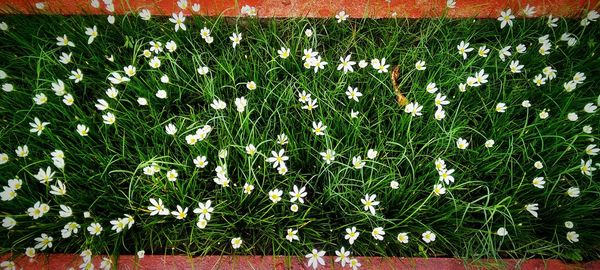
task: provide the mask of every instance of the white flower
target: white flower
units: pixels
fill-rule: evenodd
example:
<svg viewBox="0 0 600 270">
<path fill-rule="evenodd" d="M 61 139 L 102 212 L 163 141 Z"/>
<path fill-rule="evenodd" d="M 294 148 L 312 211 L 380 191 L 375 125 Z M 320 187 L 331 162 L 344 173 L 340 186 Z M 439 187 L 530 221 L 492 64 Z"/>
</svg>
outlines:
<svg viewBox="0 0 600 270">
<path fill-rule="evenodd" d="M 52 185 L 50 186 L 51 188 L 50 194 L 56 195 L 58 196 L 62 196 L 66 194 L 66 186 L 59 180 L 57 180 L 56 185 Z"/>
<path fill-rule="evenodd" d="M 197 70 L 197 71 L 200 75 L 204 75 L 208 74 L 209 70 L 210 69 L 206 66 L 201 66 L 203 67 L 199 67 Z"/>
<path fill-rule="evenodd" d="M 516 52 L 522 54 L 526 52 L 526 46 L 524 44 L 520 44 L 516 46 Z"/>
<path fill-rule="evenodd" d="M 290 49 L 285 47 L 280 47 L 282 48 L 277 51 L 279 57 L 283 59 L 285 59 L 289 57 L 290 55 Z"/>
<path fill-rule="evenodd" d="M 424 231 L 426 232 L 422 233 L 422 239 L 425 243 L 429 243 L 435 241 L 436 237 L 436 235 L 430 231 Z"/>
<path fill-rule="evenodd" d="M 8 29 L 8 24 L 5 22 L 0 22 L 0 30 L 5 31 L 9 30 Z"/>
<path fill-rule="evenodd" d="M 176 207 L 177 210 L 175 211 L 171 211 L 171 215 L 173 215 L 176 219 L 181 220 L 185 219 L 187 217 L 188 207 L 183 208 L 182 206 L 178 205 Z"/>
<path fill-rule="evenodd" d="M 499 50 L 499 57 L 503 63 L 505 61 L 507 56 L 511 56 L 512 55 L 510 51 L 511 46 L 506 46 Z"/>
<path fill-rule="evenodd" d="M 360 60 L 358 64 L 360 68 L 364 68 L 368 66 L 368 62 L 364 60 Z"/>
<path fill-rule="evenodd" d="M 2 86 L 2 90 L 5 92 L 12 92 L 14 90 L 14 86 L 12 84 L 8 83 L 4 83 Z"/>
<path fill-rule="evenodd" d="M 298 230 L 295 230 L 291 228 L 288 228 L 287 231 L 286 237 L 285 237 L 289 242 L 293 242 L 293 240 L 299 241 L 299 237 L 297 236 Z"/>
<path fill-rule="evenodd" d="M 166 133 L 170 135 L 175 135 L 177 131 L 177 129 L 175 125 L 171 123 L 170 123 L 165 126 Z"/>
<path fill-rule="evenodd" d="M 82 124 L 78 124 L 77 127 L 77 132 L 78 132 L 80 136 L 88 136 L 89 132 L 89 128 L 86 126 Z"/>
<path fill-rule="evenodd" d="M 353 228 L 347 228 L 345 229 L 346 233 L 344 237 L 345 239 L 349 241 L 350 245 L 352 245 L 356 239 L 357 239 L 360 234 L 361 233 L 357 232 L 356 227 L 351 227 Z"/>
<path fill-rule="evenodd" d="M 542 45 L 538 51 L 541 55 L 546 55 L 550 53 L 551 48 L 552 44 L 548 41 L 549 42 L 542 43 Z"/>
<path fill-rule="evenodd" d="M 558 17 L 552 17 L 554 16 L 550 14 L 548 17 L 548 19 L 546 23 L 547 26 L 551 28 L 557 27 L 558 26 L 557 23 L 559 19 Z"/>
<path fill-rule="evenodd" d="M 376 198 L 376 194 L 371 194 L 373 195 L 366 194 L 364 198 L 361 198 L 361 202 L 363 205 L 363 209 L 366 211 L 370 211 L 372 215 L 375 215 L 375 210 L 374 206 L 376 206 L 380 204 L 380 202 L 375 200 Z"/>
<path fill-rule="evenodd" d="M 75 47 L 75 44 L 71 41 L 68 39 L 67 35 L 63 35 L 62 37 L 56 37 L 57 42 L 57 46 L 66 46 Z"/>
<path fill-rule="evenodd" d="M 232 41 L 232 44 L 233 48 L 236 48 L 237 45 L 239 45 L 242 39 L 242 33 L 232 33 L 232 36 L 228 38 Z"/>
<path fill-rule="evenodd" d="M 442 195 L 446 193 L 446 188 L 441 184 L 435 184 L 433 189 L 433 193 L 438 196 Z"/>
<path fill-rule="evenodd" d="M 167 92 L 164 90 L 158 90 L 155 95 L 156 95 L 157 98 L 162 99 L 166 99 L 167 97 Z"/>
<path fill-rule="evenodd" d="M 174 169 L 167 171 L 166 176 L 169 181 L 174 182 L 177 180 L 178 174 L 176 170 Z"/>
<path fill-rule="evenodd" d="M 304 203 L 304 197 L 307 196 L 307 192 L 305 191 L 305 187 L 303 187 L 299 189 L 298 188 L 295 184 L 293 187 L 293 191 L 291 192 L 289 192 L 290 197 L 290 202 L 295 202 L 296 200 L 300 202 L 300 203 Z"/>
<path fill-rule="evenodd" d="M 577 121 L 578 119 L 578 115 L 574 112 L 570 112 L 572 113 L 568 113 L 567 118 L 570 121 Z"/>
<path fill-rule="evenodd" d="M 44 170 L 41 168 L 39 168 L 39 170 L 37 174 L 33 176 L 41 183 L 44 184 L 46 184 L 52 181 L 55 173 L 54 171 L 53 173 L 50 166 L 47 166 L 46 170 Z"/>
<path fill-rule="evenodd" d="M 150 67 L 155 68 L 155 69 L 160 67 L 161 65 L 161 60 L 157 57 L 156 56 L 152 58 L 149 62 Z"/>
<path fill-rule="evenodd" d="M 90 44 L 91 44 L 98 35 L 98 33 L 96 25 L 95 25 L 91 28 L 86 28 L 85 33 L 85 34 L 89 36 L 87 43 Z"/>
<path fill-rule="evenodd" d="M 270 200 L 274 203 L 281 201 L 282 197 L 283 191 L 282 191 L 278 189 L 274 189 L 274 190 L 269 191 L 268 196 Z"/>
<path fill-rule="evenodd" d="M 527 17 L 533 17 L 536 12 L 535 7 L 528 4 L 527 4 L 523 10 L 522 11 L 523 14 Z"/>
<path fill-rule="evenodd" d="M 331 149 L 327 149 L 325 152 L 321 152 L 319 153 L 322 157 L 326 164 L 331 164 L 331 162 L 335 160 L 335 151 Z"/>
<path fill-rule="evenodd" d="M 37 93 L 33 99 L 33 100 L 36 105 L 42 105 L 46 103 L 48 99 L 46 95 L 42 93 L 38 94 Z"/>
<path fill-rule="evenodd" d="M 284 134 L 279 134 L 277 137 L 277 144 L 284 145 L 286 145 L 288 142 L 288 137 Z"/>
<path fill-rule="evenodd" d="M 458 46 L 457 44 L 457 49 L 459 54 L 462 55 L 463 59 L 463 60 L 467 59 L 467 53 L 473 51 L 473 48 L 469 47 L 470 44 L 467 42 L 461 41 L 461 42 Z"/>
<path fill-rule="evenodd" d="M 446 168 L 446 166 L 445 161 L 439 158 L 437 159 L 436 159 L 434 163 L 435 163 L 435 167 L 437 171 L 445 170 Z"/>
<path fill-rule="evenodd" d="M 13 228 L 17 223 L 16 220 L 11 217 L 7 217 L 9 216 L 5 217 L 4 218 L 2 222 L 2 226 L 7 229 L 9 230 Z"/>
<path fill-rule="evenodd" d="M 340 63 L 337 68 L 337 70 L 343 70 L 343 73 L 352 72 L 354 71 L 353 67 L 356 63 L 355 61 L 351 61 L 351 55 L 348 55 L 344 58 L 340 57 Z"/>
<path fill-rule="evenodd" d="M 521 71 L 524 66 L 525 65 L 520 65 L 519 61 L 517 60 L 513 61 L 512 60 L 509 67 L 511 72 L 512 73 L 521 73 Z"/>
<path fill-rule="evenodd" d="M 318 251 L 317 249 L 313 249 L 312 252 L 304 256 L 306 257 L 304 258 L 308 258 L 308 266 L 314 268 L 312 269 L 317 269 L 319 265 L 325 265 L 325 262 L 323 258 L 321 258 L 325 255 L 325 251 Z"/>
<path fill-rule="evenodd" d="M 346 92 L 345 92 L 348 98 L 349 99 L 353 100 L 357 102 L 360 101 L 357 99 L 363 95 L 361 94 L 363 93 L 359 92 L 358 88 L 354 88 L 350 86 L 349 85 Z"/>
<path fill-rule="evenodd" d="M 90 235 L 96 236 L 100 235 L 103 230 L 102 226 L 98 223 L 94 222 L 95 223 L 91 223 L 87 228 L 87 232 L 88 231 Z"/>
<path fill-rule="evenodd" d="M 31 133 L 37 133 L 38 136 L 40 136 L 45 127 L 51 123 L 47 122 L 41 122 L 39 118 L 35 117 L 34 120 L 34 122 L 30 122 L 29 124 L 32 128 L 30 130 Z"/>
<path fill-rule="evenodd" d="M 554 69 L 550 66 L 546 66 L 542 71 L 542 72 L 546 77 L 547 79 L 552 80 L 557 77 L 557 70 Z"/>
<path fill-rule="evenodd" d="M 496 112 L 503 113 L 506 111 L 507 107 L 505 103 L 498 103 L 495 108 Z"/>
<path fill-rule="evenodd" d="M 18 157 L 24 158 L 28 156 L 29 154 L 29 150 L 27 145 L 22 145 L 24 146 L 18 146 L 15 152 Z"/>
<path fill-rule="evenodd" d="M 571 187 L 566 191 L 568 192 L 566 192 L 568 196 L 574 198 L 579 197 L 580 193 L 580 189 L 576 187 Z"/>
<path fill-rule="evenodd" d="M 415 68 L 420 71 L 422 71 L 426 69 L 426 65 L 425 61 L 420 60 L 415 63 Z"/>
<path fill-rule="evenodd" d="M 538 216 L 537 210 L 539 210 L 538 204 L 536 203 L 532 203 L 534 204 L 529 204 L 525 205 L 525 210 L 529 212 L 532 215 L 537 218 Z"/>
<path fill-rule="evenodd" d="M 257 151 L 256 147 L 252 144 L 250 144 L 245 147 L 245 149 L 246 153 L 251 156 L 253 156 Z"/>
<path fill-rule="evenodd" d="M 434 118 L 439 121 L 439 120 L 443 120 L 446 116 L 445 112 L 441 106 L 438 106 L 436 112 L 434 114 Z"/>
<path fill-rule="evenodd" d="M 360 112 L 355 111 L 352 109 L 350 113 L 351 118 L 357 118 L 359 113 Z"/>
<path fill-rule="evenodd" d="M 541 74 L 539 74 L 534 77 L 533 82 L 538 86 L 544 85 L 546 82 L 546 78 Z"/>
<path fill-rule="evenodd" d="M 594 144 L 591 144 L 586 147 L 585 152 L 587 155 L 591 155 L 593 156 L 598 155 L 599 151 L 600 153 L 600 148 L 595 147 L 598 145 Z"/>
<path fill-rule="evenodd" d="M 394 180 L 390 182 L 390 188 L 394 189 L 398 189 L 399 187 L 399 183 L 396 181 Z"/>
<path fill-rule="evenodd" d="M 59 212 L 59 216 L 62 218 L 66 218 L 72 216 L 72 209 L 69 207 L 65 205 L 60 205 L 61 210 Z"/>
<path fill-rule="evenodd" d="M 251 194 L 252 190 L 253 192 L 254 186 L 254 185 L 247 183 L 245 183 L 243 187 L 243 189 L 245 194 Z"/>
<path fill-rule="evenodd" d="M 446 3 L 446 7 L 450 9 L 454 9 L 456 6 L 456 1 L 454 0 L 447 0 Z"/>
<path fill-rule="evenodd" d="M 341 11 L 337 14 L 335 15 L 335 19 L 336 18 L 338 23 L 341 23 L 342 21 L 346 21 L 349 16 L 346 12 L 342 10 L 343 11 Z"/>
<path fill-rule="evenodd" d="M 194 213 L 199 215 L 199 219 L 206 219 L 208 222 L 211 218 L 211 214 L 214 210 L 213 206 L 212 208 L 211 205 L 211 200 L 207 200 L 205 203 L 199 202 L 198 205 L 199 207 L 194 209 L 193 211 Z"/>
<path fill-rule="evenodd" d="M 584 111 L 587 113 L 594 113 L 598 107 L 599 106 L 597 106 L 593 103 L 587 103 L 584 107 Z"/>
<path fill-rule="evenodd" d="M 539 114 L 540 119 L 547 119 L 549 117 L 549 113 L 548 113 L 547 109 L 543 109 Z"/>
<path fill-rule="evenodd" d="M 508 232 L 505 227 L 501 227 L 497 230 L 496 234 L 503 237 L 503 236 L 507 236 L 508 234 Z"/>
<path fill-rule="evenodd" d="M 361 156 L 354 156 L 352 160 L 352 164 L 353 168 L 358 169 L 362 169 L 365 165 L 366 163 L 363 161 L 362 160 Z"/>
<path fill-rule="evenodd" d="M 370 159 L 375 159 L 377 157 L 378 153 L 377 151 L 373 149 L 369 149 L 367 153 L 367 158 Z"/>
<path fill-rule="evenodd" d="M 436 87 L 436 83 L 432 82 L 431 82 L 426 86 L 426 90 L 427 92 L 432 94 L 436 92 L 439 89 Z"/>
<path fill-rule="evenodd" d="M 142 18 L 140 19 L 145 20 L 147 21 L 151 19 L 151 12 L 147 9 L 143 9 L 137 14 Z"/>
<path fill-rule="evenodd" d="M 542 162 L 541 161 L 537 161 L 534 163 L 534 167 L 537 169 L 542 169 L 544 167 Z"/>
<path fill-rule="evenodd" d="M 193 163 L 194 163 L 196 167 L 200 168 L 204 168 L 207 164 L 208 165 L 207 157 L 205 156 L 197 156 L 194 160 L 193 158 Z"/>
<path fill-rule="evenodd" d="M 503 28 L 507 25 L 510 27 L 512 27 L 513 23 L 512 21 L 515 17 L 512 13 L 511 9 L 507 9 L 509 10 L 501 11 L 500 17 L 497 18 L 497 20 L 501 22 L 500 28 L 502 29 Z"/>
<path fill-rule="evenodd" d="M 389 64 L 385 65 L 386 59 L 384 58 L 380 59 L 382 60 L 374 59 L 371 63 L 372 67 L 378 71 L 378 73 L 387 73 L 388 71 Z"/>
<path fill-rule="evenodd" d="M 109 98 L 117 99 L 116 98 L 119 92 L 116 88 L 112 87 L 111 87 L 107 89 L 105 93 L 106 93 Z"/>
<path fill-rule="evenodd" d="M 236 110 L 239 112 L 244 112 L 245 109 L 247 105 L 247 101 L 244 96 L 240 98 L 236 98 L 235 100 Z"/>
<path fill-rule="evenodd" d="M 71 94 L 67 94 L 63 96 L 63 100 L 62 100 L 65 105 L 70 106 L 74 103 L 74 99 L 72 95 Z"/>
<path fill-rule="evenodd" d="M 567 240 L 571 243 L 578 242 L 579 240 L 579 234 L 578 234 L 574 231 L 568 231 L 566 235 Z"/>
<path fill-rule="evenodd" d="M 184 31 L 186 31 L 186 27 L 184 23 L 184 22 L 186 18 L 184 17 L 182 12 L 180 11 L 178 14 L 174 13 L 172 14 L 172 18 L 169 18 L 169 21 L 175 24 L 175 32 L 176 32 L 180 29 L 182 29 Z"/>
<path fill-rule="evenodd" d="M 581 84 L 586 78 L 585 74 L 581 72 L 577 72 L 573 77 L 572 81 L 577 84 Z"/>
<path fill-rule="evenodd" d="M 488 140 L 487 140 L 484 144 L 486 148 L 490 148 L 494 146 L 495 142 L 494 140 L 490 139 Z"/>
<path fill-rule="evenodd" d="M 150 214 L 151 216 L 158 215 L 169 215 L 169 211 L 168 209 L 164 207 L 162 200 L 162 199 L 159 198 L 158 201 L 156 199 L 152 198 L 150 198 L 150 200 L 151 206 L 148 206 L 147 209 L 152 212 Z"/>
<path fill-rule="evenodd" d="M 116 119 L 115 115 L 110 112 L 106 113 L 107 114 L 102 115 L 103 121 L 104 124 L 111 125 L 115 123 Z"/>
<path fill-rule="evenodd" d="M 591 134 L 593 129 L 591 126 L 587 125 L 583 127 L 582 130 L 583 133 Z"/>
<path fill-rule="evenodd" d="M 226 103 L 223 101 L 219 99 L 213 99 L 213 101 L 211 105 L 210 105 L 213 109 L 218 110 L 222 110 L 226 108 Z"/>
<path fill-rule="evenodd" d="M 48 234 L 42 233 L 41 236 L 34 239 L 37 243 L 34 248 L 42 251 L 46 249 L 46 248 L 50 248 L 54 245 L 52 244 L 53 240 L 53 237 L 46 235 Z"/>
<path fill-rule="evenodd" d="M 377 227 L 372 230 L 371 234 L 376 240 L 383 241 L 385 233 L 384 229 L 381 227 Z"/>
<path fill-rule="evenodd" d="M 70 74 L 69 79 L 74 80 L 74 83 L 78 83 L 82 81 L 84 76 L 81 70 L 79 69 L 78 69 L 74 71 L 71 71 L 71 76 Z"/>
<path fill-rule="evenodd" d="M 544 184 L 546 183 L 544 179 L 544 177 L 536 177 L 532 180 L 532 184 L 536 187 L 542 189 L 544 188 Z"/>
<path fill-rule="evenodd" d="M 241 9 L 241 14 L 244 15 L 248 16 L 253 17 L 257 15 L 257 11 L 256 8 L 248 5 L 244 5 Z"/>
<path fill-rule="evenodd" d="M 276 168 L 280 166 L 285 166 L 285 161 L 286 161 L 290 158 L 287 156 L 285 156 L 285 151 L 284 149 L 280 149 L 279 152 L 271 151 L 272 157 L 267 158 L 267 160 L 266 161 L 273 164 L 273 168 Z"/>
<path fill-rule="evenodd" d="M 313 128 L 312 131 L 315 135 L 319 136 L 320 135 L 325 135 L 324 131 L 327 129 L 327 126 L 323 125 L 323 124 L 320 120 L 318 123 L 313 121 L 312 124 Z"/>
<path fill-rule="evenodd" d="M 311 37 L 313 34 L 313 30 L 311 29 L 306 29 L 304 33 L 307 37 Z"/>
<path fill-rule="evenodd" d="M 469 144 L 466 140 L 462 138 L 458 138 L 457 143 L 456 141 L 457 148 L 462 149 L 463 149 L 463 150 L 467 148 Z"/>
<path fill-rule="evenodd" d="M 405 113 L 410 113 L 412 117 L 417 116 L 421 116 L 422 114 L 421 112 L 423 108 L 423 106 L 419 105 L 418 102 L 412 102 L 406 105 L 404 112 L 405 110 Z"/>
<path fill-rule="evenodd" d="M 484 45 L 478 48 L 478 55 L 481 57 L 485 57 L 483 58 L 487 57 L 490 50 L 490 49 L 487 48 L 486 45 Z"/>
<path fill-rule="evenodd" d="M 444 169 L 442 169 L 438 171 L 439 176 L 439 180 L 445 182 L 448 186 L 450 183 L 454 183 L 454 178 L 452 175 L 452 173 L 456 170 L 452 169 L 448 169 L 450 170 Z"/>
</svg>

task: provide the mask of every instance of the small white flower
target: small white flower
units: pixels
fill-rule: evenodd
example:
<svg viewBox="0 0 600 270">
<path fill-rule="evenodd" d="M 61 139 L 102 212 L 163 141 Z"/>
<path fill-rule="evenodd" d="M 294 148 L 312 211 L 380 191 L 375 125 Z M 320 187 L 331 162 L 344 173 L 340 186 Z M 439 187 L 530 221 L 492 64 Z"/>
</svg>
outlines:
<svg viewBox="0 0 600 270">
<path fill-rule="evenodd" d="M 579 242 L 579 234 L 578 234 L 574 231 L 568 231 L 566 235 L 567 240 L 571 243 Z"/>
<path fill-rule="evenodd" d="M 422 233 L 422 239 L 425 243 L 429 243 L 435 241 L 436 237 L 436 234 L 430 231 L 424 231 L 426 232 Z"/>
<path fill-rule="evenodd" d="M 525 210 L 529 212 L 532 215 L 537 218 L 538 216 L 537 210 L 539 210 L 538 204 L 536 203 L 532 203 L 534 204 L 529 204 L 525 205 Z"/>
<path fill-rule="evenodd" d="M 501 227 L 497 230 L 496 234 L 503 237 L 503 236 L 507 236 L 508 234 L 508 232 L 506 228 L 505 227 Z"/>
<path fill-rule="evenodd" d="M 457 143 L 456 141 L 457 148 L 458 148 L 463 150 L 467 148 L 469 144 L 466 140 L 462 138 L 458 138 Z"/>
<path fill-rule="evenodd" d="M 155 95 L 156 95 L 157 98 L 162 99 L 166 99 L 167 97 L 167 92 L 164 90 L 158 90 Z"/>
<path fill-rule="evenodd" d="M 580 189 L 576 187 L 571 187 L 566 191 L 568 192 L 566 192 L 568 196 L 574 198 L 579 197 L 580 193 Z"/>
<path fill-rule="evenodd" d="M 488 140 L 487 140 L 484 144 L 486 148 L 490 148 L 494 146 L 495 142 L 494 140 L 490 139 Z"/>
</svg>

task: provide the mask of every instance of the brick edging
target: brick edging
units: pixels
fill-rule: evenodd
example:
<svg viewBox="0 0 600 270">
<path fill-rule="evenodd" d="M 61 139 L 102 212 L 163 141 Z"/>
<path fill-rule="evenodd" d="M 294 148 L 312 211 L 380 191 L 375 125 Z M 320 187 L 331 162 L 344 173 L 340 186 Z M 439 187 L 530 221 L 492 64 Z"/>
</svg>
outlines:
<svg viewBox="0 0 600 270">
<path fill-rule="evenodd" d="M 198 270 L 213 269 L 311 269 L 306 264 L 306 259 L 301 257 L 275 256 L 207 256 L 191 257 L 180 255 L 147 255 L 141 260 L 133 255 L 123 255 L 118 257 L 117 269 L 193 269 Z M 362 265 L 361 269 L 397 270 L 410 269 L 418 270 L 425 269 L 444 269 L 448 270 L 469 269 L 511 269 L 534 270 L 546 269 L 555 270 L 566 270 L 579 269 L 600 270 L 600 261 L 596 261 L 584 263 L 567 263 L 554 259 L 545 260 L 541 259 L 528 259 L 524 260 L 506 259 L 497 260 L 493 259 L 471 260 L 466 260 L 451 258 L 410 258 L 388 257 L 356 257 Z M 21 255 L 13 259 L 18 269 L 67 269 L 71 267 L 78 269 L 83 259 L 77 254 L 39 254 L 34 258 L 29 258 Z M 334 263 L 335 256 L 325 256 L 326 265 L 318 269 L 342 269 L 339 263 Z M 94 256 L 93 261 L 97 270 L 103 258 L 109 256 Z M 11 254 L 0 256 L 1 261 L 11 259 Z"/>
</svg>

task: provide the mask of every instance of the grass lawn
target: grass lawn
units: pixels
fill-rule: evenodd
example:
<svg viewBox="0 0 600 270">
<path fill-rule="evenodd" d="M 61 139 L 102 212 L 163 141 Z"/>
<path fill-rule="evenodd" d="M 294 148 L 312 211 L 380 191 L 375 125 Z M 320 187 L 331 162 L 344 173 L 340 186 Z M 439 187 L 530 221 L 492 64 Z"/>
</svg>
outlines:
<svg viewBox="0 0 600 270">
<path fill-rule="evenodd" d="M 1 16 L 8 29 L 0 32 L 0 153 L 1 217 L 0 252 L 31 253 L 69 252 L 99 254 L 190 254 L 272 254 L 304 257 L 315 249 L 332 256 L 343 247 L 350 255 L 485 258 L 514 258 L 537 257 L 576 260 L 598 259 L 600 248 L 600 185 L 595 178 L 599 148 L 600 65 L 598 21 L 582 27 L 579 20 L 557 19 L 555 27 L 548 27 L 548 18 L 516 19 L 502 29 L 498 20 L 447 19 L 327 20 L 186 17 L 183 30 L 163 16 L 144 20 L 135 14 L 117 17 L 111 25 L 104 16 Z M 467 44 L 464 57 L 457 47 L 463 40 Z M 352 63 L 338 67 L 347 56 Z"/>
</svg>

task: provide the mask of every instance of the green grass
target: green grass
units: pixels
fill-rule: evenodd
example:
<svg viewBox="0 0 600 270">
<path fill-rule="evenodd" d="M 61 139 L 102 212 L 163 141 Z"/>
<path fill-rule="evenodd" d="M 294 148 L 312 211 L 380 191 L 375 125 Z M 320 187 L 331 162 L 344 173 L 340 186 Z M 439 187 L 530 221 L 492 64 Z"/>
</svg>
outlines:
<svg viewBox="0 0 600 270">
<path fill-rule="evenodd" d="M 14 84 L 14 92 L 0 92 L 0 152 L 9 154 L 9 162 L 0 165 L 0 185 L 17 176 L 24 182 L 15 199 L 0 202 L 0 218 L 13 217 L 18 224 L 10 230 L 0 228 L 0 252 L 21 252 L 37 243 L 33 240 L 44 232 L 54 238 L 53 247 L 42 252 L 80 252 L 88 248 L 95 254 L 129 254 L 143 249 L 148 254 L 270 254 L 302 256 L 317 248 L 331 255 L 343 245 L 355 255 L 484 258 L 514 258 L 537 257 L 576 260 L 600 258 L 600 183 L 580 172 L 580 160 L 592 159 L 583 150 L 599 140 L 599 114 L 583 112 L 584 105 L 598 102 L 600 65 L 597 22 L 583 28 L 578 21 L 560 19 L 558 28 L 547 28 L 545 19 L 516 19 L 514 27 L 501 29 L 497 20 L 452 20 L 443 18 L 419 20 L 350 20 L 339 24 L 334 20 L 285 19 L 281 20 L 187 17 L 187 31 L 173 32 L 173 24 L 162 17 L 143 22 L 138 16 L 118 17 L 113 26 L 103 17 L 81 16 L 2 16 L 11 29 L 0 32 L 0 68 L 10 76 L 1 82 Z M 377 73 L 371 66 L 346 74 L 336 70 L 340 57 L 349 54 L 354 61 L 382 58 L 401 69 L 399 84 L 409 100 L 423 105 L 423 116 L 413 117 L 396 103 L 389 73 Z M 141 51 L 149 48 L 149 41 L 176 41 L 177 51 L 159 54 L 163 66 L 152 70 Z M 265 159 L 282 147 L 275 142 L 281 132 L 289 136 L 287 174 L 279 175 Z M 120 91 L 117 99 L 108 98 L 104 91 L 109 87 L 108 74 L 129 65 L 137 66 L 137 74 L 127 83 L 114 86 Z M 150 198 L 161 198 L 171 211 L 178 205 L 190 208 L 186 220 L 177 220 L 172 216 L 149 216 Z M 440 157 L 454 171 L 455 182 L 445 186 L 447 194 L 433 195 L 433 185 L 441 183 L 433 162 Z M 451 103 L 445 106 L 446 119 L 435 121 L 434 95 L 424 91 L 429 82 L 434 82 Z M 316 49 L 329 64 L 317 73 L 303 68 L 302 49 Z M 193 208 L 210 198 L 215 209 L 206 228 L 199 230 Z M 460 92 L 457 86 L 482 68 L 489 74 L 489 83 Z M 306 186 L 308 195 L 296 214 L 290 211 L 289 193 L 294 185 Z M 105 98 L 117 119 L 114 125 L 105 125 L 94 103 Z M 74 98 L 74 105 L 66 106 L 50 88 L 60 78 Z M 207 138 L 193 146 L 186 144 L 185 136 L 208 124 L 214 128 Z M 557 69 L 557 77 L 538 88 L 531 80 L 548 65 Z M 360 171 L 351 167 L 352 156 L 365 156 L 371 147 L 380 153 Z M 134 216 L 134 226 L 116 234 L 109 222 L 126 214 Z M 213 182 L 216 164 L 226 165 L 231 187 L 220 187 Z M 320 106 L 312 111 L 302 110 L 297 93 L 307 90 Z M 49 204 L 51 210 L 36 221 L 26 214 L 36 201 Z M 360 198 L 375 193 L 379 204 L 375 216 L 363 210 Z M 49 166 L 56 172 L 54 182 L 44 185 L 34 178 L 39 169 Z M 70 220 L 82 225 L 78 234 L 62 240 L 60 231 Z M 587 79 L 570 93 L 562 87 L 578 72 L 586 73 Z M 539 55 L 538 37 L 548 34 L 554 48 L 549 55 Z M 50 151 L 64 150 L 66 167 L 62 171 L 53 166 Z M 39 137 L 28 129 L 35 116 L 50 123 Z M 458 53 L 456 46 L 465 39 L 475 49 L 465 61 Z M 356 226 L 361 235 L 352 246 L 343 238 L 346 228 Z M 48 192 L 58 179 L 67 185 L 67 195 L 57 197 Z M 358 88 L 363 94 L 358 103 L 348 99 L 344 93 L 349 85 Z M 323 137 L 313 135 L 311 122 L 320 120 L 328 127 Z M 243 114 L 235 111 L 234 98 L 245 96 L 249 103 Z M 97 24 L 99 35 L 89 46 L 84 30 Z M 269 190 L 283 189 L 283 200 L 274 205 L 268 198 Z M 318 155 L 328 149 L 336 150 L 336 160 L 328 165 Z M 91 236 L 86 229 L 94 221 L 105 227 L 100 236 Z M 206 44 L 199 34 L 202 27 L 212 28 L 213 44 Z M 57 47 L 56 37 L 67 34 L 75 47 Z M 226 110 L 216 111 L 208 105 L 217 97 L 228 103 Z M 579 37 L 574 47 L 559 39 L 564 31 Z M 210 164 L 202 170 L 194 166 L 193 158 L 206 155 Z M 522 73 L 512 74 L 507 66 L 515 59 L 525 66 Z M 144 175 L 143 168 L 155 162 L 162 170 L 153 176 Z M 298 229 L 299 240 L 291 243 L 285 240 L 287 228 Z M 234 32 L 244 33 L 242 42 L 234 50 L 229 37 Z M 511 45 L 513 54 L 502 63 L 497 50 Z M 370 234 L 374 227 L 385 228 L 385 240 L 377 241 Z M 61 52 L 73 52 L 72 63 L 65 65 L 57 62 Z M 78 67 L 85 76 L 77 85 L 67 77 Z M 538 219 L 523 209 L 527 203 L 539 203 Z M 27 144 L 31 153 L 25 158 L 16 157 L 15 148 Z M 60 204 L 71 206 L 73 217 L 59 218 Z M 35 105 L 31 97 L 42 92 L 49 98 L 45 105 Z M 289 59 L 279 59 L 276 51 L 283 46 L 292 49 Z M 175 168 L 179 175 L 177 182 L 166 181 L 166 170 Z M 427 245 L 420 236 L 429 229 L 438 237 Z M 81 137 L 76 131 L 78 123 L 89 126 L 89 137 Z M 530 183 L 537 176 L 545 177 L 545 187 L 539 190 Z M 568 231 L 577 231 L 580 241 L 572 244 L 565 238 Z M 243 148 L 250 143 L 258 147 L 258 154 L 249 157 Z M 491 50 L 487 58 L 477 56 L 477 48 L 484 44 Z M 471 143 L 465 151 L 455 147 L 459 136 Z M 581 195 L 573 199 L 564 193 L 571 187 L 579 187 Z M 176 124 L 178 131 L 173 137 L 164 131 L 168 123 Z M 427 70 L 417 71 L 413 66 L 419 59 L 427 62 Z M 248 182 L 256 186 L 252 194 L 243 194 L 242 186 Z M 204 64 L 212 70 L 207 76 L 200 76 L 196 69 Z M 406 231 L 410 238 L 407 244 L 400 243 L 395 236 Z M 497 102 L 507 103 L 506 113 L 494 112 Z M 233 250 L 230 240 L 240 236 L 244 244 Z M 528 46 L 525 54 L 514 53 L 520 42 Z M 167 90 L 167 100 L 155 97 L 157 89 Z M 566 119 L 569 112 L 576 112 L 580 119 L 573 122 Z M 244 85 L 253 80 L 259 87 L 251 92 Z M 146 97 L 149 106 L 138 106 L 137 97 Z M 218 159 L 219 149 L 228 149 L 227 159 Z M 544 120 L 537 115 L 546 108 L 551 116 Z M 504 226 L 509 234 L 503 237 L 495 233 Z M 488 138 L 496 142 L 490 149 L 483 146 Z M 164 73 L 171 79 L 169 84 L 159 82 Z M 588 124 L 594 129 L 589 135 L 581 130 Z M 534 169 L 534 161 L 542 161 L 544 169 Z M 310 27 L 316 33 L 310 38 L 303 34 Z M 529 109 L 520 105 L 525 99 L 533 104 Z M 350 118 L 350 110 L 361 112 L 357 118 Z M 573 221 L 574 229 L 565 228 L 565 221 Z M 389 188 L 392 181 L 399 182 L 399 189 Z"/>
</svg>

